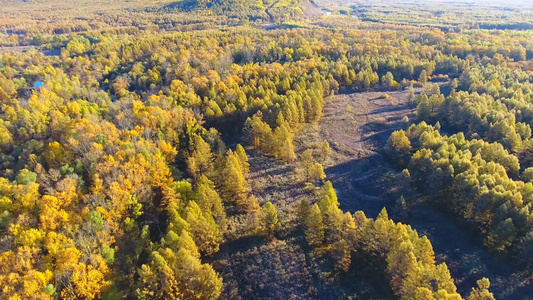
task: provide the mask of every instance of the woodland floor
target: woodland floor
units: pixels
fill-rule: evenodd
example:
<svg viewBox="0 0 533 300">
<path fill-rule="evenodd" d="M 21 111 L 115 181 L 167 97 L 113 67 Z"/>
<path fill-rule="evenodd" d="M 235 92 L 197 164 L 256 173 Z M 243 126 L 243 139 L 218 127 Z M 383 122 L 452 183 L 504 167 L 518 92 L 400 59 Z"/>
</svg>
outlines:
<svg viewBox="0 0 533 300">
<path fill-rule="evenodd" d="M 491 290 L 498 299 L 533 299 L 533 289 L 532 276 L 500 255 L 493 253 L 483 246 L 482 240 L 453 217 L 428 204 L 411 205 L 405 210 L 397 209 L 396 202 L 402 195 L 410 202 L 420 196 L 409 192 L 401 178 L 401 173 L 386 160 L 383 150 L 390 133 L 406 126 L 401 120 L 405 116 L 414 119 L 414 110 L 407 106 L 407 92 L 389 92 L 390 99 L 379 99 L 382 93 L 372 92 L 336 95 L 327 99 L 322 120 L 317 124 L 305 125 L 296 136 L 295 145 L 298 154 L 309 148 L 318 146 L 324 139 L 328 140 L 333 152 L 324 164 L 327 178 L 334 184 L 343 211 L 363 210 L 367 217 L 376 217 L 383 207 L 387 208 L 390 218 L 411 225 L 421 235 L 427 235 L 434 247 L 437 262 L 447 264 L 461 294 L 466 296 L 479 278 L 486 277 L 491 280 Z M 313 199 L 314 188 L 306 185 L 300 181 L 294 166 L 283 164 L 250 151 L 251 179 L 253 193 L 258 197 L 260 204 L 270 200 L 277 207 L 280 219 L 283 223 L 281 232 L 274 241 L 269 242 L 257 237 L 243 238 L 223 245 L 219 253 L 209 260 L 222 275 L 225 283 L 223 299 L 394 299 L 390 289 L 382 289 L 389 284 L 383 271 L 384 266 L 366 265 L 364 257 L 356 257 L 349 273 L 343 280 L 330 281 L 318 266 L 323 264 L 310 257 L 302 232 L 294 229 L 293 211 L 302 198 Z"/>
</svg>

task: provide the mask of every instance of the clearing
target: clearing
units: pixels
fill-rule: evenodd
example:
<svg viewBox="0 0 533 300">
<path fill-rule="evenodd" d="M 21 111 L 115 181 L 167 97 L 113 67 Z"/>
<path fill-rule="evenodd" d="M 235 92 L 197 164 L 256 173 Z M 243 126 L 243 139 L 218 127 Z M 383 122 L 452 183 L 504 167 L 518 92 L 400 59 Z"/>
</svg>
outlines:
<svg viewBox="0 0 533 300">
<path fill-rule="evenodd" d="M 498 299 L 532 299 L 533 291 L 532 276 L 521 267 L 515 265 L 508 259 L 484 247 L 480 238 L 470 230 L 462 226 L 460 221 L 428 204 L 423 204 L 408 208 L 406 212 L 396 209 L 396 201 L 404 194 L 406 198 L 418 196 L 408 192 L 401 182 L 401 173 L 386 160 L 384 150 L 388 138 L 394 130 L 405 128 L 406 124 L 401 120 L 405 116 L 414 119 L 414 109 L 406 105 L 408 92 L 388 92 L 389 99 L 379 98 L 382 93 L 370 92 L 339 95 L 330 97 L 325 105 L 323 119 L 317 124 L 308 126 L 298 134 L 297 149 L 303 149 L 327 139 L 333 151 L 329 161 L 324 164 L 327 177 L 336 189 L 343 210 L 353 211 L 362 210 L 369 217 L 376 217 L 382 208 L 386 207 L 392 219 L 410 225 L 422 235 L 427 235 L 433 245 L 438 263 L 445 262 L 448 266 L 460 293 L 465 296 L 476 284 L 476 280 L 486 276 L 491 282 L 491 290 Z"/>
</svg>

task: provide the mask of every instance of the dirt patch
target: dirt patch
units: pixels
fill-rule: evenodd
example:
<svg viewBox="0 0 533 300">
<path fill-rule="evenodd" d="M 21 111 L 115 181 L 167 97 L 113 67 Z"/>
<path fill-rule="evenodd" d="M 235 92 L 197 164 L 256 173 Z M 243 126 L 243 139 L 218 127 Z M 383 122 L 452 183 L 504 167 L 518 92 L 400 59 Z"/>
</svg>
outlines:
<svg viewBox="0 0 533 300">
<path fill-rule="evenodd" d="M 328 141 L 333 152 L 329 159 L 324 163 L 327 179 L 331 181 L 336 189 L 343 210 L 362 210 L 370 217 L 375 217 L 383 207 L 391 205 L 401 194 L 401 188 L 397 183 L 398 171 L 387 162 L 383 152 L 387 139 L 394 130 L 401 129 L 405 124 L 401 121 L 406 116 L 412 119 L 415 110 L 407 105 L 408 100 L 406 92 L 388 92 L 389 99 L 381 99 L 382 93 L 373 92 L 340 95 L 328 98 L 323 117 L 319 124 L 305 127 L 299 134 L 296 142 L 297 148 L 301 151 L 324 140 Z"/>
</svg>

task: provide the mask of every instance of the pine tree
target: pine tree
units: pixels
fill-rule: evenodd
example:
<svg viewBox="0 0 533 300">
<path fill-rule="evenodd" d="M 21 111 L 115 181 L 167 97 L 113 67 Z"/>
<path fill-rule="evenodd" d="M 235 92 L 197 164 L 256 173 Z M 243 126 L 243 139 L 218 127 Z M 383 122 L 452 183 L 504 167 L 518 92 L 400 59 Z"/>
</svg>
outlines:
<svg viewBox="0 0 533 300">
<path fill-rule="evenodd" d="M 202 175 L 209 175 L 210 172 L 212 172 L 213 164 L 213 159 L 210 146 L 201 136 L 197 135 L 193 135 L 191 139 L 190 149 L 190 153 L 187 159 L 187 165 L 190 173 L 196 178 L 200 177 Z"/>
<path fill-rule="evenodd" d="M 311 207 L 308 201 L 305 198 L 300 201 L 300 203 L 297 209 L 298 222 L 300 225 L 305 227 L 307 218 L 310 214 L 311 210 Z"/>
<path fill-rule="evenodd" d="M 398 131 L 394 131 L 389 138 L 386 145 L 386 150 L 391 160 L 400 166 L 404 166 L 410 158 L 411 154 L 411 142 L 407 136 L 404 130 L 400 130 Z"/>
<path fill-rule="evenodd" d="M 435 297 L 433 297 L 433 294 L 431 290 L 425 287 L 418 287 L 416 290 L 414 299 L 421 300 L 435 300 Z M 443 299 L 448 299 L 446 298 L 445 298 Z"/>
<path fill-rule="evenodd" d="M 321 119 L 322 115 L 322 101 L 318 96 L 314 96 L 312 97 L 311 98 L 311 110 L 310 122 L 317 122 Z"/>
<path fill-rule="evenodd" d="M 247 199 L 246 203 L 243 205 L 241 205 L 242 209 L 248 213 L 250 213 L 254 214 L 260 211 L 261 207 L 260 208 L 258 200 L 256 196 L 252 194 L 250 194 Z"/>
<path fill-rule="evenodd" d="M 320 158 L 322 163 L 325 161 L 332 152 L 332 150 L 327 140 L 324 140 L 321 145 L 320 148 Z"/>
<path fill-rule="evenodd" d="M 385 88 L 389 89 L 393 87 L 394 85 L 394 78 L 392 73 L 391 72 L 387 72 L 385 76 L 382 77 L 382 83 Z"/>
<path fill-rule="evenodd" d="M 407 240 L 393 247 L 393 248 L 387 256 L 387 270 L 391 277 L 391 286 L 395 294 L 403 298 L 410 299 L 414 297 L 418 284 L 419 269 L 415 255 L 413 253 L 413 246 L 410 241 Z"/>
<path fill-rule="evenodd" d="M 318 205 L 314 204 L 311 209 L 305 223 L 305 235 L 307 241 L 310 246 L 317 247 L 322 245 L 324 240 L 324 224 L 322 214 Z"/>
<path fill-rule="evenodd" d="M 276 231 L 280 229 L 280 224 L 278 218 L 278 214 L 275 207 L 271 202 L 266 202 L 263 206 L 261 210 L 261 230 L 264 235 L 269 239 L 273 238 Z"/>
<path fill-rule="evenodd" d="M 178 241 L 177 245 L 178 249 L 185 249 L 189 251 L 189 252 L 193 257 L 200 258 L 200 254 L 196 245 L 190 234 L 187 231 L 183 230 L 180 235 Z"/>
<path fill-rule="evenodd" d="M 428 98 L 427 95 L 423 94 L 418 97 L 417 102 L 418 102 L 416 110 L 416 115 L 419 120 L 428 120 L 431 116 L 431 106 Z"/>
<path fill-rule="evenodd" d="M 176 268 L 175 272 L 179 277 L 180 286 L 184 286 L 179 290 L 183 291 L 183 299 L 212 300 L 218 299 L 222 291 L 223 286 L 222 279 L 210 265 L 201 263 L 200 259 L 195 257 L 188 251 L 184 249 L 181 249 L 176 255 L 172 257 L 173 264 Z"/>
<path fill-rule="evenodd" d="M 357 232 L 357 228 L 353 216 L 347 211 L 342 217 L 342 221 L 339 229 L 340 233 L 336 238 L 336 240 L 331 244 L 333 258 L 336 262 L 337 268 L 347 273 L 351 265 L 351 259 L 352 253 L 356 248 L 358 240 Z"/>
<path fill-rule="evenodd" d="M 226 215 L 222 201 L 215 189 L 214 183 L 208 179 L 204 174 L 197 180 L 196 195 L 197 203 L 203 212 L 210 212 L 214 219 L 221 229 L 225 228 L 227 223 L 226 219 Z"/>
<path fill-rule="evenodd" d="M 457 90 L 459 84 L 459 80 L 456 78 L 452 81 L 451 86 L 451 93 L 454 94 Z"/>
<path fill-rule="evenodd" d="M 467 300 L 494 300 L 495 298 L 492 293 L 489 292 L 490 283 L 489 279 L 485 278 L 483 278 L 477 281 L 478 288 L 472 288 L 472 292 L 470 294 L 467 298 Z"/>
<path fill-rule="evenodd" d="M 307 149 L 301 154 L 299 163 L 299 167 L 303 173 L 305 181 L 308 182 L 309 180 L 309 169 L 314 160 L 312 153 L 313 152 L 311 149 Z"/>
<path fill-rule="evenodd" d="M 286 123 L 282 125 L 277 127 L 274 132 L 274 156 L 278 159 L 286 163 L 292 163 L 296 159 L 296 155 L 294 151 L 293 140 L 294 137 Z"/>
<path fill-rule="evenodd" d="M 226 163 L 225 167 L 223 171 L 224 185 L 226 200 L 230 202 L 235 203 L 238 208 L 246 212 L 248 205 L 248 199 L 249 189 L 248 184 L 245 177 L 239 156 L 232 151 L 228 150 L 226 159 Z"/>
<path fill-rule="evenodd" d="M 243 174 L 246 175 L 249 173 L 249 167 L 250 165 L 248 161 L 248 157 L 247 156 L 244 148 L 239 144 L 236 147 L 235 153 L 238 155 L 241 166 L 243 170 Z"/>
<path fill-rule="evenodd" d="M 427 76 L 427 72 L 424 68 L 421 73 L 419 77 L 419 82 L 423 85 L 425 85 L 427 83 L 427 79 L 428 75 Z"/>
<path fill-rule="evenodd" d="M 339 205 L 338 199 L 335 191 L 331 182 L 330 181 L 326 181 L 324 185 L 320 190 L 319 195 L 319 205 L 321 210 L 323 211 L 329 208 L 329 207 L 333 207 L 337 208 Z"/>
<path fill-rule="evenodd" d="M 419 262 L 420 262 L 426 265 L 431 265 L 432 267 L 435 263 L 435 257 L 432 245 L 428 238 L 424 235 L 423 237 L 417 240 L 414 246 L 414 250 L 415 256 Z"/>
<path fill-rule="evenodd" d="M 186 222 L 190 225 L 189 229 L 195 243 L 198 247 L 199 251 L 207 255 L 211 255 L 219 250 L 219 246 L 222 241 L 222 235 L 218 226 L 209 212 L 202 212 L 200 208 L 195 201 L 190 201 L 186 209 Z"/>
<path fill-rule="evenodd" d="M 261 111 L 258 111 L 252 118 L 248 118 L 245 123 L 243 131 L 244 131 L 244 136 L 248 143 L 253 146 L 253 148 L 267 155 L 272 155 L 274 143 L 274 136 L 271 127 L 267 123 L 263 122 L 262 117 Z"/>
<path fill-rule="evenodd" d="M 310 180 L 315 182 L 324 180 L 326 177 L 323 166 L 320 163 L 316 162 L 315 162 L 310 165 L 308 173 L 309 174 L 309 178 Z"/>
<path fill-rule="evenodd" d="M 148 265 L 142 265 L 138 273 L 139 275 L 139 287 L 137 290 L 137 296 L 141 299 L 174 299 L 172 300 L 182 299 L 182 294 L 180 291 L 179 283 L 171 266 L 167 262 L 164 257 L 162 257 L 158 251 L 153 251 Z"/>
<path fill-rule="evenodd" d="M 411 106 L 414 104 L 415 100 L 415 94 L 413 86 L 413 84 L 412 83 L 409 87 L 408 92 L 408 105 Z"/>
<path fill-rule="evenodd" d="M 176 252 L 168 248 L 162 248 L 157 251 L 152 252 L 149 264 L 143 265 L 139 271 L 139 278 L 140 288 L 136 290 L 138 297 L 142 299 L 211 299 L 213 300 L 218 298 L 222 291 L 222 280 L 210 265 L 201 263 L 200 259 L 191 254 L 189 250 L 183 248 Z"/>
</svg>

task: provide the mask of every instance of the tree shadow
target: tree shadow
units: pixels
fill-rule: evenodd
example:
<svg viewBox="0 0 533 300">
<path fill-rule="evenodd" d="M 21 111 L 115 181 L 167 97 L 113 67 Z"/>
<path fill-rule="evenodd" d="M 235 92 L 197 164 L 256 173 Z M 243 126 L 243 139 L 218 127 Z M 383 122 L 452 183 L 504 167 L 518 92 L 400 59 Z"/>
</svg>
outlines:
<svg viewBox="0 0 533 300">
<path fill-rule="evenodd" d="M 396 188 L 393 187 L 395 183 L 391 174 L 392 169 L 380 153 L 375 153 L 371 156 L 352 160 L 326 169 L 327 178 L 331 181 L 336 189 L 337 195 L 341 204 L 341 209 L 353 212 L 361 209 L 368 217 L 376 217 L 383 208 L 383 207 L 392 208 L 395 202 Z"/>
</svg>

